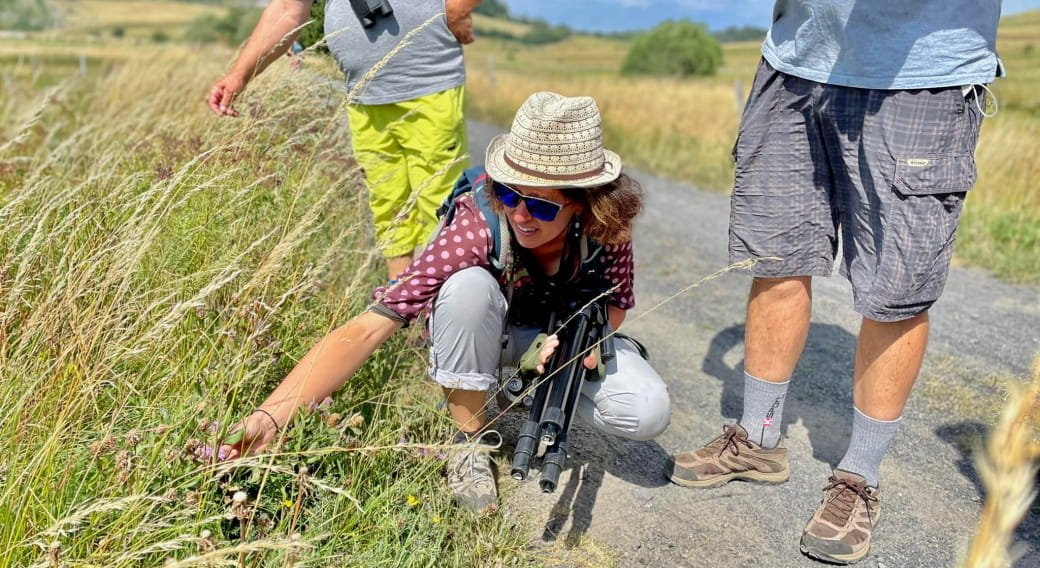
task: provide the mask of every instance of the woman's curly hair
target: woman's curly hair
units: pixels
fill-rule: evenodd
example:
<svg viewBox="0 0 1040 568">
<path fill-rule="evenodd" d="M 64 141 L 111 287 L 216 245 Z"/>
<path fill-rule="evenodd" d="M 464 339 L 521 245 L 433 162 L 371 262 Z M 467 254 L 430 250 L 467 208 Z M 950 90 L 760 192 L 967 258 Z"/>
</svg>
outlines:
<svg viewBox="0 0 1040 568">
<path fill-rule="evenodd" d="M 583 203 L 582 223 L 585 236 L 601 244 L 608 245 L 620 244 L 631 240 L 634 221 L 642 209 L 642 188 L 638 182 L 626 174 L 622 174 L 611 183 L 592 188 L 568 188 L 563 190 L 565 197 Z"/>
<path fill-rule="evenodd" d="M 563 188 L 562 192 L 567 199 L 581 203 L 583 207 L 582 219 L 583 235 L 601 244 L 608 245 L 620 244 L 631 240 L 634 220 L 642 210 L 642 198 L 643 190 L 638 182 L 623 172 L 616 180 L 607 184 L 590 188 Z M 494 211 L 501 214 L 506 208 L 492 193 L 491 205 Z"/>
</svg>

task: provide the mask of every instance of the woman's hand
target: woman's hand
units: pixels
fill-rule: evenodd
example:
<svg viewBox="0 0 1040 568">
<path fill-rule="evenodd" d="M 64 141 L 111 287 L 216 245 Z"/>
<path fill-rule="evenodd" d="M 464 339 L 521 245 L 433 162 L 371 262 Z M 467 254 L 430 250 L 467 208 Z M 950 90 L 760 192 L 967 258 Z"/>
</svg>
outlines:
<svg viewBox="0 0 1040 568">
<path fill-rule="evenodd" d="M 556 334 L 552 334 L 546 339 L 542 347 L 539 357 L 539 363 L 536 368 L 539 374 L 545 374 L 545 365 L 552 356 L 559 344 L 559 340 Z M 598 362 L 595 353 L 591 353 L 584 358 L 583 365 L 590 370 L 596 369 Z"/>
<path fill-rule="evenodd" d="M 204 445 L 196 451 L 196 456 L 200 461 L 209 462 L 215 457 L 218 462 L 252 455 L 261 451 L 276 439 L 278 432 L 273 419 L 258 410 L 230 428 L 228 433 L 220 443 L 215 453 L 212 446 Z"/>
</svg>

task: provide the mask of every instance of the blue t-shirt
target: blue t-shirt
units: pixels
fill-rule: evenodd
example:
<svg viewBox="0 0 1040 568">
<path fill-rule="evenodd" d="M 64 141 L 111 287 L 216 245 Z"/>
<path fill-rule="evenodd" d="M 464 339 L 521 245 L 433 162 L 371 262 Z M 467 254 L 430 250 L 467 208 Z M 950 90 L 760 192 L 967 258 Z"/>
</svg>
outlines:
<svg viewBox="0 0 1040 568">
<path fill-rule="evenodd" d="M 990 83 L 1002 70 L 996 51 L 996 34 L 1001 6 L 999 0 L 778 0 L 774 4 L 773 22 L 762 48 L 763 57 L 776 69 L 787 74 L 822 83 L 869 89 L 915 89 Z"/>
</svg>

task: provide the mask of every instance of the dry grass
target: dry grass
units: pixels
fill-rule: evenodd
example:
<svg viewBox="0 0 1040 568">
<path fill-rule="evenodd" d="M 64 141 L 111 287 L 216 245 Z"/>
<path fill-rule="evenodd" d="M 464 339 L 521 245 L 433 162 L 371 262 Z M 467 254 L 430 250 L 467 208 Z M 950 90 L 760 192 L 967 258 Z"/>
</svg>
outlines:
<svg viewBox="0 0 1040 568">
<path fill-rule="evenodd" d="M 398 337 L 377 353 L 329 408 L 303 414 L 278 451 L 233 470 L 201 467 L 191 459 L 191 449 L 222 434 L 198 423 L 201 418 L 226 424 L 254 405 L 318 337 L 366 306 L 381 272 L 342 114 L 343 94 L 326 82 L 307 80 L 278 64 L 251 85 L 239 119 L 218 119 L 202 103 L 207 86 L 224 70 L 229 51 L 170 48 L 84 77 L 41 61 L 38 78 L 12 74 L 0 107 L 0 306 L 0 450 L 6 457 L 0 465 L 0 566 L 160 566 L 168 559 L 183 566 L 345 564 L 431 565 L 436 559 L 457 566 L 498 565 L 523 554 L 514 535 L 498 522 L 458 517 L 440 477 L 441 464 L 400 439 L 435 439 L 446 432 L 446 417 L 435 405 L 440 393 L 419 382 L 421 358 Z M 332 418 L 333 414 L 364 416 L 360 425 Z M 240 490 L 247 496 L 241 504 L 230 497 Z M 292 473 L 306 463 L 311 474 Z"/>
</svg>

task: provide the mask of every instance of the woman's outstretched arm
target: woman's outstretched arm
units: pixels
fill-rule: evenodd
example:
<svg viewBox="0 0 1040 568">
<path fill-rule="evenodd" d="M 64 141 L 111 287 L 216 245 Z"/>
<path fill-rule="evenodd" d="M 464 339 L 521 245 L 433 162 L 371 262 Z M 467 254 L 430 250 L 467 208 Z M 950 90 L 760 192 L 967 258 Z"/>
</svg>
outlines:
<svg viewBox="0 0 1040 568">
<path fill-rule="evenodd" d="M 243 430 L 241 437 L 232 443 L 221 447 L 218 455 L 223 459 L 234 458 L 260 451 L 276 438 L 277 429 L 286 425 L 301 406 L 322 400 L 337 390 L 347 382 L 375 350 L 404 324 L 373 312 L 365 312 L 328 334 L 312 347 L 254 413 L 242 420 L 232 431 Z"/>
</svg>

